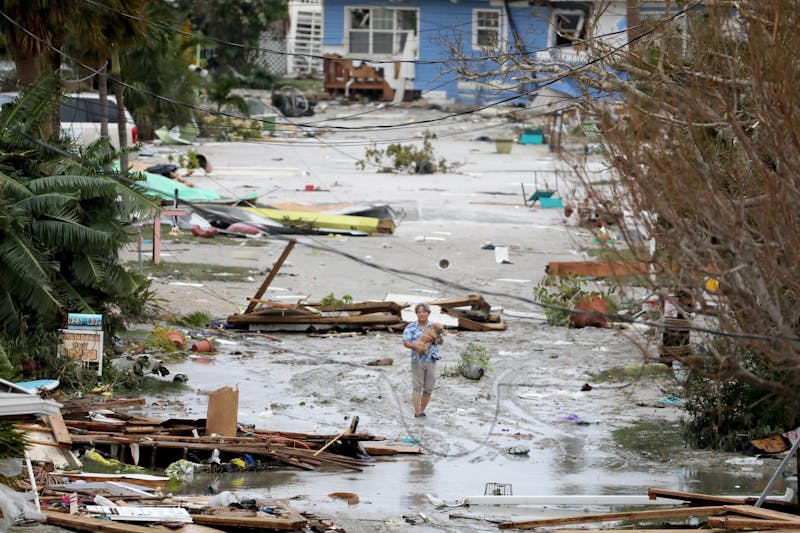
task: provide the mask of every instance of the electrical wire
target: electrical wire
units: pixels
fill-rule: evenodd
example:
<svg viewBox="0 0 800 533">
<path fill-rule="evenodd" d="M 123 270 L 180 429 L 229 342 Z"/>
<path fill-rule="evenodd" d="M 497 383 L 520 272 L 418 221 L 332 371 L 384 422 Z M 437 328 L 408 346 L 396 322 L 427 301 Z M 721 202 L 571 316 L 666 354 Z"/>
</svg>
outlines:
<svg viewBox="0 0 800 533">
<path fill-rule="evenodd" d="M 294 53 L 248 45 L 224 39 L 197 34 L 173 27 L 163 23 L 150 20 L 140 16 L 125 12 L 98 2 L 94 0 L 83 0 L 84 2 L 131 19 L 165 31 L 200 40 L 206 40 L 219 44 L 254 52 L 263 52 L 277 55 L 302 57 L 310 59 L 325 59 L 324 55 L 301 53 Z M 456 61 L 465 60 L 469 62 L 478 61 L 496 61 L 503 58 L 505 54 L 494 56 L 483 56 L 476 58 L 448 58 L 440 60 L 379 60 L 371 58 L 347 57 L 340 60 L 351 60 L 377 64 L 408 63 L 418 65 L 427 65 L 446 64 Z M 631 29 L 640 29 L 645 25 L 643 24 L 593 36 L 580 42 L 586 43 L 626 33 Z M 562 47 L 554 45 L 533 50 L 521 49 L 517 51 L 522 55 L 531 55 L 560 48 Z M 457 27 L 464 25 L 472 24 L 472 21 L 452 26 Z"/>
</svg>

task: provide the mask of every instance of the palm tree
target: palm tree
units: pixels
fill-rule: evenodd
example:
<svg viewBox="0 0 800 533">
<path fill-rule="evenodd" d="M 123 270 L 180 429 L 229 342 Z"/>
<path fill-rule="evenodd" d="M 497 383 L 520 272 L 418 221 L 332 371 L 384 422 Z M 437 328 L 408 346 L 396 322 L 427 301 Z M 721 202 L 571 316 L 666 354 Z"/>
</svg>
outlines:
<svg viewBox="0 0 800 533">
<path fill-rule="evenodd" d="M 11 108 L 0 111 L 0 269 L 5 273 L 0 278 L 0 331 L 22 331 L 34 324 L 57 325 L 60 310 L 98 312 L 105 303 L 134 294 L 142 280 L 125 271 L 118 261 L 118 251 L 127 238 L 120 222 L 130 210 L 147 208 L 150 204 L 139 192 L 96 170 L 115 153 L 107 140 L 101 140 L 88 148 L 85 155 L 99 159 L 97 165 L 75 160 L 65 151 L 66 146 L 38 141 L 42 124 L 59 104 L 59 99 L 53 96 L 54 79 L 50 77 L 28 90 Z"/>
<path fill-rule="evenodd" d="M 117 125 L 120 139 L 120 167 L 124 173 L 127 168 L 127 135 L 122 77 L 121 52 L 133 46 L 147 34 L 149 28 L 144 17 L 149 0 L 89 0 L 81 8 L 79 16 L 70 19 L 70 34 L 77 44 L 77 48 L 83 51 L 83 58 L 91 67 L 101 70 L 100 79 L 100 89 L 101 120 L 107 121 L 105 91 L 105 67 L 111 59 L 111 75 L 113 79 L 118 121 Z"/>
</svg>

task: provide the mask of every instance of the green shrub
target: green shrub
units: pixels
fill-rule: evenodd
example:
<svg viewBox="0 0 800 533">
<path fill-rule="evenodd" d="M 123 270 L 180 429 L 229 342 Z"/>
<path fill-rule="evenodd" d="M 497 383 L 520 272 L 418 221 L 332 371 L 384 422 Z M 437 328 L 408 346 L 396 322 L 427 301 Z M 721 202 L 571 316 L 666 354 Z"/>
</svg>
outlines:
<svg viewBox="0 0 800 533">
<path fill-rule="evenodd" d="M 390 173 L 402 172 L 412 174 L 430 174 L 440 172 L 444 173 L 456 170 L 463 163 L 457 162 L 449 163 L 443 158 L 436 159 L 430 139 L 434 136 L 427 131 L 424 135 L 422 148 L 418 148 L 414 145 L 391 144 L 384 150 L 373 146 L 366 149 L 365 158 L 356 163 L 357 168 L 364 170 L 367 164 L 379 167 L 379 172 Z M 384 157 L 390 160 L 392 166 L 385 166 Z"/>
<path fill-rule="evenodd" d="M 781 383 L 786 387 L 782 390 L 769 390 L 750 382 L 734 378 L 720 379 L 720 375 L 728 371 L 718 359 L 707 356 L 707 361 L 702 360 L 702 355 L 692 361 L 695 371 L 689 373 L 684 390 L 688 419 L 685 425 L 687 441 L 694 446 L 728 451 L 741 450 L 743 445 L 751 440 L 777 435 L 800 425 L 800 409 L 794 393 L 800 384 L 794 370 L 767 360 L 759 354 L 736 344 L 729 339 L 718 339 L 713 342 L 711 349 L 733 360 L 742 368 L 764 382 Z M 708 353 L 709 347 L 698 346 L 697 353 Z"/>
<path fill-rule="evenodd" d="M 569 276 L 560 277 L 548 275 L 533 289 L 535 299 L 543 305 L 547 323 L 552 325 L 569 327 L 571 310 L 585 297 L 596 296 L 601 296 L 607 305 L 607 313 L 614 314 L 618 308 L 611 297 L 615 289 L 613 286 L 604 292 L 586 290 L 587 281 L 585 277 Z"/>
</svg>

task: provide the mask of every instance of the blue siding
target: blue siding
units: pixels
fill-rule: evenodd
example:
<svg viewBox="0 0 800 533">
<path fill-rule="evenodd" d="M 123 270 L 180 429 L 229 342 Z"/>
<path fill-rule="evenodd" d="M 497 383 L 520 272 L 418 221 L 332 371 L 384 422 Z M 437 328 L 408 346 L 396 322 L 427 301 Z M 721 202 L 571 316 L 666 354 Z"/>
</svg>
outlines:
<svg viewBox="0 0 800 533">
<path fill-rule="evenodd" d="M 453 42 L 456 35 L 460 35 L 464 49 L 476 59 L 480 59 L 481 53 L 471 49 L 472 15 L 474 9 L 503 9 L 489 5 L 488 0 L 462 0 L 454 4 L 448 0 L 390 2 L 386 0 L 323 0 L 324 28 L 323 43 L 325 47 L 343 46 L 345 36 L 345 7 L 372 7 L 417 8 L 419 15 L 419 61 L 424 63 L 416 65 L 414 89 L 425 93 L 431 91 L 444 91 L 449 99 L 464 103 L 481 104 L 509 97 L 509 94 L 499 95 L 483 87 L 459 89 L 455 73 L 440 77 L 444 68 L 444 64 L 423 64 L 427 61 L 443 61 L 451 55 L 447 44 Z M 548 31 L 546 8 L 516 7 L 510 10 L 521 37 L 526 44 L 526 49 L 531 52 L 546 47 Z M 486 61 L 475 61 L 473 66 L 476 71 L 494 69 L 496 64 Z M 508 21 L 504 15 L 508 40 L 514 39 Z"/>
</svg>

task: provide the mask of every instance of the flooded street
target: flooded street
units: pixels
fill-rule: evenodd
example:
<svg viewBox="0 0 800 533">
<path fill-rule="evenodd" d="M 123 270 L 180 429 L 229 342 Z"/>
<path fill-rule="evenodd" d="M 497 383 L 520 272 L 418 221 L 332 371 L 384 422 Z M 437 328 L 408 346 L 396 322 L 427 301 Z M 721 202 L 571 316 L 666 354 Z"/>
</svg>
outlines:
<svg viewBox="0 0 800 533">
<path fill-rule="evenodd" d="M 230 490 L 241 497 L 286 497 L 294 508 L 336 520 L 349 531 L 496 531 L 497 525 L 483 518 L 500 520 L 575 512 L 554 507 L 435 507 L 426 494 L 451 502 L 483 494 L 488 484 L 497 482 L 520 496 L 602 494 L 646 495 L 649 487 L 715 494 L 759 494 L 778 465 L 778 460 L 742 461 L 743 456 L 689 450 L 681 443 L 679 423 L 684 414 L 678 381 L 670 372 L 650 372 L 644 358 L 655 354 L 654 334 L 646 328 L 571 329 L 546 325 L 533 293 L 549 262 L 585 260 L 590 249 L 599 247 L 590 231 L 572 226 L 560 210 L 526 206 L 521 191 L 532 191 L 543 186 L 533 171 L 549 172 L 563 165 L 542 145 L 515 145 L 512 154 L 497 154 L 494 144 L 459 135 L 460 126 L 449 126 L 431 140 L 436 154 L 464 163 L 458 174 L 402 175 L 355 170 L 366 148 L 382 134 L 331 133 L 322 141 L 300 137 L 265 143 L 207 143 L 197 147 L 215 166 L 211 175 L 191 177 L 196 186 L 215 189 L 227 197 L 256 193 L 262 202 L 387 204 L 402 215 L 393 234 L 368 237 L 302 236 L 264 295 L 287 303 L 348 295 L 356 302 L 381 300 L 393 294 L 415 299 L 482 295 L 509 326 L 505 332 L 446 331 L 438 380 L 425 419 L 413 418 L 409 356 L 398 333 L 381 332 L 331 336 L 271 331 L 268 336 L 244 332 L 216 333 L 218 352 L 168 364 L 171 373 L 188 376 L 186 393 L 149 398 L 143 413 L 161 418 L 205 418 L 209 393 L 224 386 L 239 387 L 238 421 L 267 433 L 271 430 L 336 435 L 358 418 L 358 432 L 386 438 L 386 443 L 419 443 L 423 454 L 377 458 L 361 472 L 327 468 L 311 472 L 282 468 L 255 473 L 198 474 L 179 489 L 182 495 Z M 178 272 L 185 263 L 251 268 L 251 282 L 178 283 L 164 275 L 152 283 L 165 308 L 176 314 L 207 311 L 220 320 L 243 309 L 285 247 L 283 237 L 271 236 L 265 245 L 251 246 L 249 240 L 223 246 L 210 239 L 163 243 L 161 258 Z M 449 372 L 469 345 L 483 346 L 491 356 L 489 372 L 477 382 Z M 350 119 L 355 124 L 401 123 L 442 113 L 434 110 L 408 109 Z M 647 442 L 634 450 L 618 446 L 613 431 L 634 431 L 644 423 L 651 429 Z M 564 200 L 582 197 L 579 181 L 562 178 L 550 183 Z M 599 180 L 607 179 L 602 161 L 593 157 L 583 162 Z M 321 121 L 359 110 L 330 107 L 316 117 Z M 355 506 L 328 496 L 332 492 L 356 493 L 360 501 Z M 597 379 L 604 370 L 629 369 L 624 380 Z M 493 245 L 509 247 L 509 261 L 497 262 Z M 478 116 L 490 134 L 502 120 Z M 368 366 L 373 360 L 392 357 L 392 366 Z M 780 480 L 774 493 L 783 493 L 785 485 Z M 125 258 L 136 261 L 134 249 Z"/>
</svg>

